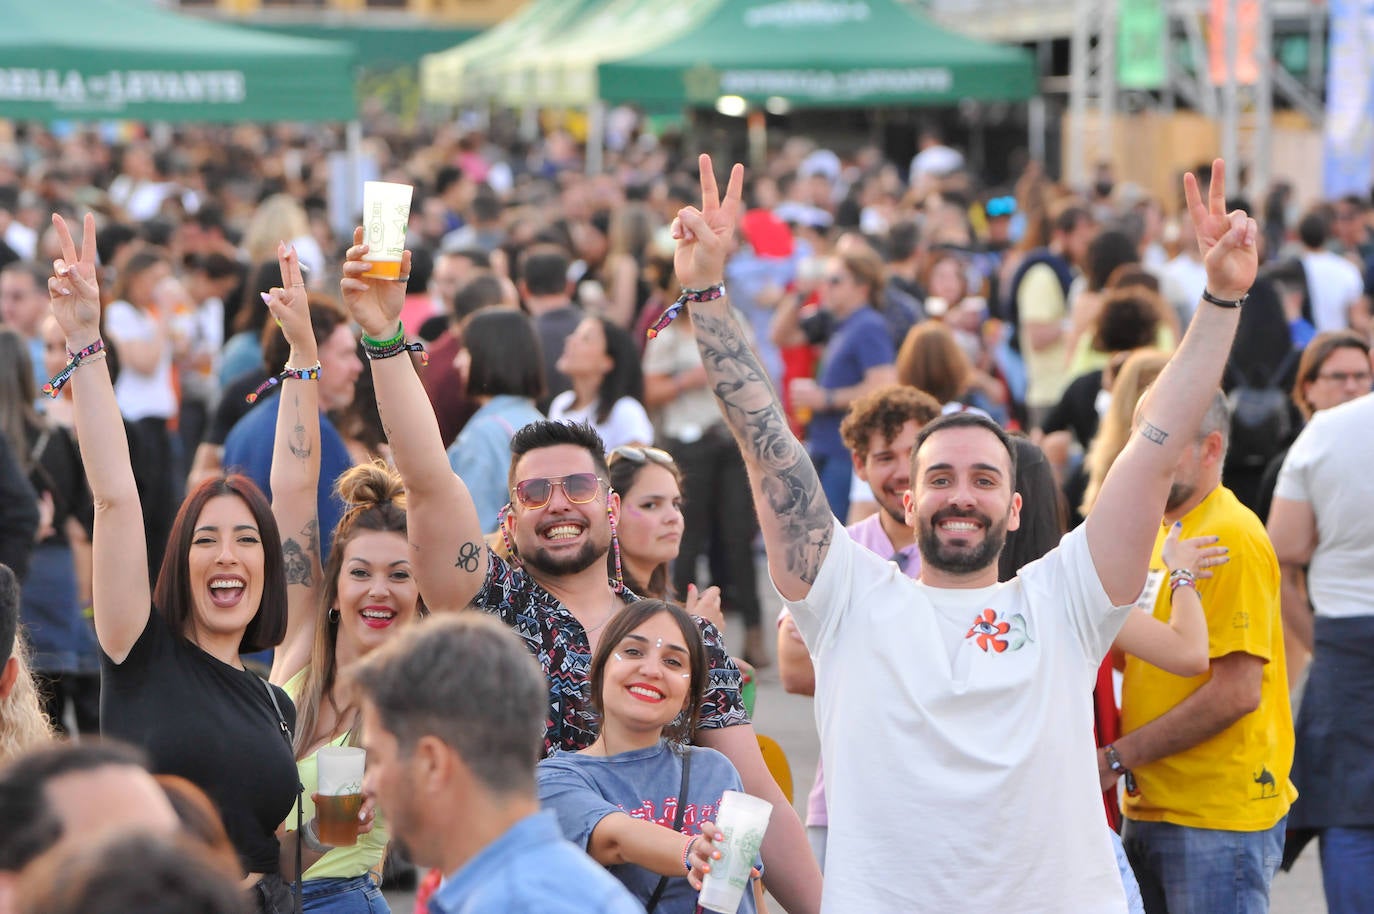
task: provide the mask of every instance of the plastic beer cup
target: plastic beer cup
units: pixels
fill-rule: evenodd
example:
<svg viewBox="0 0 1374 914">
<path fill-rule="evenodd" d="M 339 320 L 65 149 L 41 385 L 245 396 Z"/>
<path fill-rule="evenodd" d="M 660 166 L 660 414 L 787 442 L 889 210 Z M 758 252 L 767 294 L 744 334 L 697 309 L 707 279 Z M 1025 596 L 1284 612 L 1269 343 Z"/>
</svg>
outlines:
<svg viewBox="0 0 1374 914">
<path fill-rule="evenodd" d="M 773 806 L 767 801 L 738 791 L 725 791 L 722 797 L 715 825 L 725 839 L 716 845 L 722 856 L 711 864 L 711 872 L 704 877 L 699 899 L 702 908 L 724 914 L 735 914 L 738 910 L 766 831 Z"/>
<path fill-rule="evenodd" d="M 322 843 L 338 847 L 354 845 L 357 841 L 359 822 L 358 816 L 363 802 L 362 786 L 366 753 L 362 748 L 329 746 L 320 749 L 317 754 L 318 789 L 314 797 L 319 836 Z"/>
<path fill-rule="evenodd" d="M 363 205 L 364 240 L 370 249 L 363 259 L 372 265 L 363 276 L 376 279 L 399 280 L 413 190 L 410 185 L 373 181 L 364 182 Z"/>
</svg>

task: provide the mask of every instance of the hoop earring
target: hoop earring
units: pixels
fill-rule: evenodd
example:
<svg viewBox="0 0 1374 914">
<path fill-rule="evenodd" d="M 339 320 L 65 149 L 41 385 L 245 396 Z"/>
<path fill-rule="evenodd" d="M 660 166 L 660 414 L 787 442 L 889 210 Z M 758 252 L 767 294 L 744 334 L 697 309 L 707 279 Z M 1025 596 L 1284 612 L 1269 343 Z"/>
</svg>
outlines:
<svg viewBox="0 0 1374 914">
<path fill-rule="evenodd" d="M 612 587 L 619 593 L 623 593 L 626 589 L 623 577 L 621 553 L 618 536 L 616 519 L 608 499 L 607 512 L 611 535 L 611 548 L 613 552 L 615 576 Z"/>
<path fill-rule="evenodd" d="M 336 607 L 331 607 L 327 612 L 327 617 L 330 624 L 337 624 L 341 617 L 340 610 Z"/>
</svg>

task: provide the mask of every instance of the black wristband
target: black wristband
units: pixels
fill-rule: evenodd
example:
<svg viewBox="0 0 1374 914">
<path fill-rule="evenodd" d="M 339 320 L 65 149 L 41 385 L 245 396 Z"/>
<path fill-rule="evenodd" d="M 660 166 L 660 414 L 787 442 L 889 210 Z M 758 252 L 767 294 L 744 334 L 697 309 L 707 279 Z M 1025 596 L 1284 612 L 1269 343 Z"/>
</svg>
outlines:
<svg viewBox="0 0 1374 914">
<path fill-rule="evenodd" d="M 1233 300 L 1224 299 L 1214 295 L 1204 288 L 1201 296 L 1203 300 L 1220 307 L 1232 309 L 1238 308 L 1242 306 L 1248 298 L 1248 293 L 1242 295 L 1240 298 Z"/>
</svg>

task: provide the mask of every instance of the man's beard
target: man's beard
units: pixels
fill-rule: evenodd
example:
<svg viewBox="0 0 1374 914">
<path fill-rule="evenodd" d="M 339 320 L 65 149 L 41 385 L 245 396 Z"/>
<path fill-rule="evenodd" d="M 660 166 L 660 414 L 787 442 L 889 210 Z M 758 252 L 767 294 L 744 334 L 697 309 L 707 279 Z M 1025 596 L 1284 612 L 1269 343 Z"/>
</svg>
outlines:
<svg viewBox="0 0 1374 914">
<path fill-rule="evenodd" d="M 526 554 L 522 553 L 521 558 L 525 566 L 550 577 L 571 575 L 580 573 L 599 561 L 604 562 L 610 544 L 601 547 L 588 540 L 575 554 L 555 558 L 547 549 L 537 548 Z"/>
<path fill-rule="evenodd" d="M 1166 502 L 1165 513 L 1171 513 L 1189 501 L 1194 496 L 1197 486 L 1189 484 L 1176 482 L 1171 486 Z"/>
<path fill-rule="evenodd" d="M 921 522 L 919 526 L 919 549 L 924 565 L 949 574 L 964 575 L 982 571 L 997 561 L 1006 539 L 1006 517 L 995 525 L 987 516 L 975 511 L 964 511 L 952 508 L 948 508 L 935 513 L 930 520 Z M 974 546 L 962 547 L 946 546 L 940 542 L 937 526 L 944 520 L 955 517 L 973 519 L 983 526 L 983 537 L 981 542 Z"/>
</svg>

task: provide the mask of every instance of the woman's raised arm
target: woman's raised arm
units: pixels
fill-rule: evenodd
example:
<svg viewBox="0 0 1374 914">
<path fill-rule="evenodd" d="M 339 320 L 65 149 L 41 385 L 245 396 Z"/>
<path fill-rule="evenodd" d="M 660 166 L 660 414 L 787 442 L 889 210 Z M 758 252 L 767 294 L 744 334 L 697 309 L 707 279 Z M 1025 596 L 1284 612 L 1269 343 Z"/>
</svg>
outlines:
<svg viewBox="0 0 1374 914">
<path fill-rule="evenodd" d="M 296 251 L 279 242 L 278 257 L 285 288 L 274 288 L 262 296 L 290 345 L 290 354 L 280 380 L 281 388 L 270 477 L 273 513 L 281 532 L 288 601 L 287 631 L 274 656 L 270 681 L 281 686 L 309 662 L 318 614 L 317 600 L 322 576 L 319 542 L 317 495 L 321 461 L 318 396 L 319 358 L 312 327 L 306 290 Z"/>
<path fill-rule="evenodd" d="M 380 417 L 407 495 L 407 528 L 416 580 L 426 605 L 433 611 L 464 609 L 486 579 L 487 553 L 477 512 L 466 486 L 451 470 L 434 412 L 407 351 L 399 317 L 405 294 L 405 282 L 364 277 L 371 265 L 362 259 L 368 250 L 361 227 L 355 230 L 353 245 L 348 250 L 340 286 L 345 306 L 364 332 L 364 345 L 370 360 Z M 410 252 L 403 254 L 402 274 L 410 272 Z"/>
<path fill-rule="evenodd" d="M 116 663 L 123 661 L 147 624 L 151 606 L 143 517 L 124 428 L 104 354 L 100 330 L 100 305 L 94 216 L 85 215 L 80 253 L 64 220 L 55 214 L 52 218 L 63 256 L 54 262 L 54 276 L 48 280 L 52 311 L 65 336 L 72 362 L 49 386 L 73 385 L 74 419 L 83 463 L 95 504 L 93 547 L 93 605 L 96 634 L 101 647 Z"/>
</svg>

